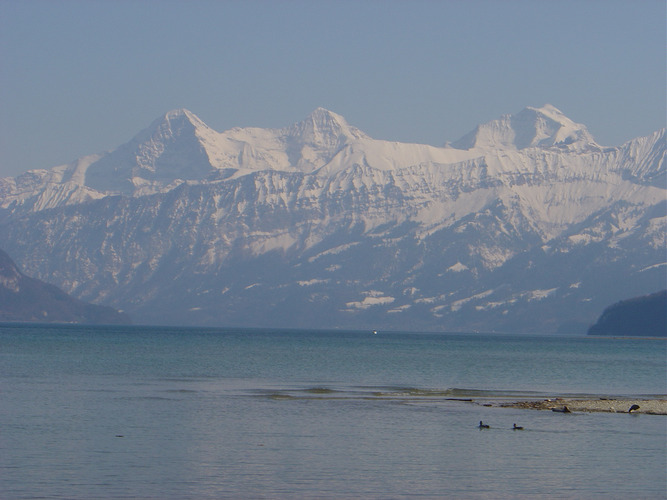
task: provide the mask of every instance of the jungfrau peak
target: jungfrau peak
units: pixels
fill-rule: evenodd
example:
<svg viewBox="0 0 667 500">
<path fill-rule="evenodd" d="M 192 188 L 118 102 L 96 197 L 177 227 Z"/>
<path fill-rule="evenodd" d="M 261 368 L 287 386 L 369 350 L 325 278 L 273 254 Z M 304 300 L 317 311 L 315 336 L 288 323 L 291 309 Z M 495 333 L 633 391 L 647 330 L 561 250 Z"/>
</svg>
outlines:
<svg viewBox="0 0 667 500">
<path fill-rule="evenodd" d="M 16 178 L 0 179 L 0 247 L 6 249 L 29 275 L 54 284 L 77 298 L 127 311 L 136 323 L 480 331 L 553 331 L 588 327 L 608 304 L 664 288 L 666 235 L 664 130 L 617 147 L 600 148 L 586 130 L 551 105 L 507 115 L 480 126 L 448 148 L 373 139 L 332 112 L 319 107 L 301 122 L 280 129 L 240 128 L 215 132 L 188 110 L 171 110 L 118 149 L 47 170 L 34 170 Z"/>
<path fill-rule="evenodd" d="M 534 147 L 549 147 L 553 146 L 570 150 L 580 150 L 593 147 L 600 149 L 584 125 L 578 124 L 568 118 L 554 106 L 548 104 L 540 108 L 527 107 L 516 115 L 505 115 L 498 119 L 479 126 L 474 130 L 452 145 L 461 149 L 469 149 L 476 148 L 493 150 L 502 149 L 522 149 Z"/>
</svg>

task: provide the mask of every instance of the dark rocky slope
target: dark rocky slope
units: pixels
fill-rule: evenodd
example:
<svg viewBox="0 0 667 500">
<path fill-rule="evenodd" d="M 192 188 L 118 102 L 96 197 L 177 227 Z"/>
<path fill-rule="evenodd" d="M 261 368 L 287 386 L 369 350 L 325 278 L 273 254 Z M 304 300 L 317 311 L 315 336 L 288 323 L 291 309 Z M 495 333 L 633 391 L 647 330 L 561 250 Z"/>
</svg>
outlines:
<svg viewBox="0 0 667 500">
<path fill-rule="evenodd" d="M 45 322 L 68 323 L 109 324 L 124 324 L 131 323 L 128 316 L 109 307 L 90 304 L 71 297 L 55 286 L 24 275 L 5 252 L 0 249 L 0 321 L 13 322 Z"/>
<path fill-rule="evenodd" d="M 589 335 L 667 337 L 667 289 L 659 292 L 618 302 L 607 308 L 595 324 L 590 327 L 588 331 Z"/>
</svg>

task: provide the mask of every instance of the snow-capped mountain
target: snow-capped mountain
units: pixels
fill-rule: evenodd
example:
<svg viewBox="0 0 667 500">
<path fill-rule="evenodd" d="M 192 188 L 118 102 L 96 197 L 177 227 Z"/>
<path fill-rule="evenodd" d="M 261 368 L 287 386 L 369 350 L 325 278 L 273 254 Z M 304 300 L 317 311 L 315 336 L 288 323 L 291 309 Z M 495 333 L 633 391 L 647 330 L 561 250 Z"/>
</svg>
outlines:
<svg viewBox="0 0 667 500">
<path fill-rule="evenodd" d="M 555 147 L 572 151 L 579 151 L 589 149 L 600 149 L 584 125 L 575 123 L 564 115 L 561 111 L 550 104 L 538 109 L 530 107 L 526 108 L 516 115 L 505 115 L 498 119 L 479 126 L 454 144 L 454 147 L 463 149 L 480 148 L 492 150 L 505 149 L 523 149 L 535 147 Z"/>
<path fill-rule="evenodd" d="M 666 205 L 665 130 L 612 148 L 597 145 L 584 126 L 574 122 L 550 104 L 483 124 L 459 140 L 444 147 L 373 140 L 341 117 L 320 107 L 300 123 L 280 129 L 240 128 L 216 133 L 188 110 L 171 111 L 114 151 L 81 159 L 71 164 L 0 180 L 0 244 L 14 255 L 26 272 L 57 285 L 78 298 L 128 311 L 135 322 L 231 325 L 432 330 L 543 331 L 572 328 L 584 332 L 606 306 L 625 297 L 653 292 L 665 287 L 667 222 Z"/>
</svg>

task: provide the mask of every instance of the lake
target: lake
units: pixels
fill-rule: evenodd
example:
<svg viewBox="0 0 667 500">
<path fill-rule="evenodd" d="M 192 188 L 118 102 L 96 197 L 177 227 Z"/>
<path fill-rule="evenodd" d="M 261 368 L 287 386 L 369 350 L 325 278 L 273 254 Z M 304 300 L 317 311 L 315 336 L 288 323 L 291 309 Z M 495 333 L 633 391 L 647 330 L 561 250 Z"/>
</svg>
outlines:
<svg viewBox="0 0 667 500">
<path fill-rule="evenodd" d="M 573 336 L 426 334 L 394 332 L 308 331 L 117 326 L 17 325 L 0 325 L 0 385 L 1 389 L 0 488 L 1 498 L 421 498 L 626 498 L 664 498 L 667 494 L 667 424 L 666 416 L 576 412 L 568 414 L 483 405 L 492 402 L 563 396 L 665 398 L 667 393 L 667 344 L 664 339 L 612 338 Z M 479 430 L 480 419 L 492 428 Z M 525 430 L 512 431 L 514 422 Z"/>
</svg>

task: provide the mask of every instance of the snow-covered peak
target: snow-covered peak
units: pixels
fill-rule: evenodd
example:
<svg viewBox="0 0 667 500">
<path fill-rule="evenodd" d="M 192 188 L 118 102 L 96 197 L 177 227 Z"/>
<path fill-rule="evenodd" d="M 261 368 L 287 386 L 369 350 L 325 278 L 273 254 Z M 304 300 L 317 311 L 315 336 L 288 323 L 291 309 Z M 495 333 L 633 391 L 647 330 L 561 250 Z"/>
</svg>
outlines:
<svg viewBox="0 0 667 500">
<path fill-rule="evenodd" d="M 158 118 L 148 127 L 137 136 L 136 139 L 143 139 L 149 137 L 163 139 L 171 139 L 178 136 L 195 132 L 212 130 L 197 116 L 185 108 L 170 110 L 162 116 Z"/>
<path fill-rule="evenodd" d="M 291 126 L 284 130 L 287 136 L 301 143 L 306 144 L 329 147 L 333 147 L 362 138 L 367 138 L 369 137 L 358 129 L 349 125 L 343 117 L 331 111 L 318 107 L 307 117 L 302 121 Z"/>
<path fill-rule="evenodd" d="M 553 105 L 547 104 L 540 108 L 528 107 L 514 115 L 509 114 L 479 126 L 451 145 L 459 149 L 522 149 L 536 147 L 556 147 L 569 150 L 581 150 L 589 148 L 599 148 L 585 126 L 574 122 Z"/>
<path fill-rule="evenodd" d="M 164 116 L 164 119 L 169 120 L 184 118 L 194 122 L 198 122 L 203 123 L 194 113 L 185 108 L 179 108 L 168 111 Z"/>
<path fill-rule="evenodd" d="M 137 183 L 154 182 L 160 185 L 167 185 L 177 180 L 202 179 L 211 172 L 212 167 L 204 145 L 208 142 L 215 142 L 215 138 L 218 134 L 210 128 L 194 114 L 185 109 L 177 109 L 168 112 L 156 120 L 127 143 L 121 146 L 90 166 L 86 172 L 85 184 L 99 191 L 130 193 L 134 191 Z"/>
<path fill-rule="evenodd" d="M 287 164 L 284 168 L 288 170 L 295 169 L 307 173 L 311 172 L 327 164 L 342 148 L 361 139 L 371 139 L 358 129 L 348 124 L 342 116 L 320 107 L 316 109 L 302 121 L 288 127 L 276 131 L 276 135 L 283 146 Z"/>
</svg>

